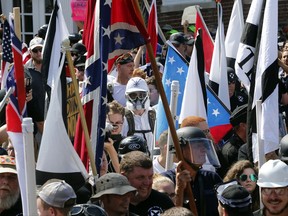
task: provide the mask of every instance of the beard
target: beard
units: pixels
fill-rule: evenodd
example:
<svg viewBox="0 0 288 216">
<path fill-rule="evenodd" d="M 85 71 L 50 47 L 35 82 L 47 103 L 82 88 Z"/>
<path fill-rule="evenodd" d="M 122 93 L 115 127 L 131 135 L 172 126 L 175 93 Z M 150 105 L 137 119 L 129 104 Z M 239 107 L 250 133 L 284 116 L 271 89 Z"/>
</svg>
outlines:
<svg viewBox="0 0 288 216">
<path fill-rule="evenodd" d="M 10 209 L 17 201 L 19 199 L 20 193 L 19 189 L 18 189 L 14 191 L 10 191 L 10 192 L 7 196 L 0 198 L 0 209 Z"/>
</svg>

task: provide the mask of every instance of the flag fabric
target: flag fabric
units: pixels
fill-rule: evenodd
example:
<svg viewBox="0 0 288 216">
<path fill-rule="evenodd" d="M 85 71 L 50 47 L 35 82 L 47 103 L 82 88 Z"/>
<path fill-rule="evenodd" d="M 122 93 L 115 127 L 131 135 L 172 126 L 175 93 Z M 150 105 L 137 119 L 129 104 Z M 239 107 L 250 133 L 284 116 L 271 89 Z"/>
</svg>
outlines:
<svg viewBox="0 0 288 216">
<path fill-rule="evenodd" d="M 68 31 L 65 23 L 61 6 L 56 0 L 55 5 L 49 23 L 46 40 L 44 47 L 44 52 L 43 57 L 48 62 L 42 63 L 46 65 L 46 72 L 49 78 L 49 82 L 51 86 L 51 94 L 50 103 L 46 118 L 39 151 L 36 169 L 36 181 L 37 185 L 43 185 L 48 180 L 54 178 L 63 179 L 73 187 L 75 191 L 83 185 L 88 177 L 85 167 L 77 154 L 68 136 L 62 116 L 62 89 L 60 76 L 64 63 L 65 55 L 62 55 L 60 64 L 61 48 L 61 44 L 64 39 L 68 38 Z M 51 160 L 51 155 L 53 155 L 53 160 Z"/>
<path fill-rule="evenodd" d="M 6 82 L 8 73 L 8 69 L 10 65 L 13 61 L 12 50 L 11 43 L 10 28 L 9 24 L 7 20 L 5 20 L 3 26 L 3 37 L 2 42 L 3 50 L 2 57 L 1 76 L 1 89 L 4 89 L 6 85 Z"/>
<path fill-rule="evenodd" d="M 215 143 L 218 143 L 226 134 L 232 127 L 229 121 L 230 116 L 230 112 L 208 85 L 205 85 L 204 72 L 204 57 L 202 45 L 202 40 L 198 34 L 196 39 L 191 58 L 187 76 L 186 80 L 181 111 L 179 119 L 181 123 L 183 119 L 189 116 L 198 116 L 203 118 L 207 120 L 208 125 Z"/>
<path fill-rule="evenodd" d="M 168 40 L 167 43 L 168 47 L 167 54 L 165 62 L 164 71 L 162 79 L 162 82 L 168 103 L 170 104 L 171 90 L 171 85 L 173 80 L 179 81 L 179 91 L 176 116 L 177 116 L 176 121 L 176 130 L 179 124 L 178 122 L 178 118 L 180 114 L 183 97 L 184 90 L 188 71 L 188 63 L 181 55 L 173 46 Z M 156 141 L 162 132 L 168 129 L 168 125 L 167 120 L 162 101 L 160 99 L 157 106 L 156 132 Z"/>
<path fill-rule="evenodd" d="M 275 151 L 279 148 L 279 115 L 278 92 L 278 70 L 279 70 L 277 61 L 278 57 L 277 41 L 278 25 L 278 1 L 270 0 L 266 0 L 266 3 L 264 12 L 263 25 L 258 59 L 257 63 L 257 67 L 255 79 L 255 89 L 252 107 L 256 107 L 256 101 L 260 99 L 262 100 L 261 126 L 258 128 L 257 132 L 260 133 L 260 137 L 263 141 L 264 145 L 264 154 Z M 256 145 L 253 145 L 253 156 L 254 162 L 258 161 L 260 155 L 258 151 Z"/>
<path fill-rule="evenodd" d="M 23 61 L 23 65 L 24 65 L 29 61 L 27 60 L 31 59 L 31 57 L 28 47 L 26 43 L 22 43 L 22 51 Z"/>
<path fill-rule="evenodd" d="M 139 4 L 134 0 L 115 0 L 112 2 L 111 23 L 110 29 L 104 29 L 105 33 L 103 34 L 105 35 L 109 34 L 110 39 L 110 43 L 108 67 L 108 72 L 110 72 L 113 65 L 118 56 L 124 53 L 131 51 L 131 49 L 138 47 L 145 44 L 150 38 L 147 32 L 145 27 L 141 21 L 141 14 L 135 12 L 138 11 L 135 4 Z"/>
<path fill-rule="evenodd" d="M 202 40 L 206 42 L 204 43 L 203 44 L 204 55 L 205 63 L 205 71 L 209 73 L 210 73 L 210 70 L 213 52 L 214 47 L 214 43 L 209 31 L 203 18 L 201 12 L 199 8 L 199 6 L 196 6 L 197 13 L 196 14 L 196 21 L 195 26 L 196 30 L 195 33 L 195 37 L 196 39 L 198 29 L 202 28 Z"/>
<path fill-rule="evenodd" d="M 95 161 L 98 174 L 99 173 L 103 151 L 105 133 L 104 133 L 106 117 L 106 111 L 107 77 L 107 73 L 112 66 L 117 56 L 134 48 L 142 45 L 149 40 L 149 36 L 140 20 L 140 14 L 137 15 L 134 0 L 126 0 L 108 1 L 100 0 L 95 4 L 97 8 L 89 8 L 94 11 L 94 16 L 89 17 L 91 20 L 84 21 L 94 23 L 87 32 L 89 32 L 89 41 L 85 42 L 87 49 L 87 55 L 82 102 L 84 105 L 84 111 L 91 142 L 93 152 L 96 152 Z M 83 130 L 81 125 L 80 119 L 78 119 L 75 135 L 74 146 L 87 169 L 89 167 L 89 163 Z M 88 2 L 88 4 L 93 5 L 93 2 Z M 86 13 L 93 14 L 91 11 Z"/>
<path fill-rule="evenodd" d="M 28 201 L 26 197 L 26 182 L 25 178 L 26 172 L 24 166 L 25 162 L 24 155 L 24 149 L 23 140 L 22 125 L 21 127 L 23 117 L 26 117 L 26 91 L 24 85 L 24 70 L 22 62 L 22 44 L 17 36 L 14 31 L 14 24 L 13 15 L 9 13 L 9 19 L 11 44 L 13 55 L 13 59 L 14 63 L 10 69 L 8 73 L 6 85 L 6 92 L 10 87 L 14 89 L 13 95 L 11 94 L 9 102 L 6 108 L 6 117 L 7 131 L 15 149 L 16 157 L 16 164 L 18 175 L 19 184 L 20 188 L 23 207 L 23 214 L 27 213 L 27 207 Z"/>
<path fill-rule="evenodd" d="M 239 45 L 241 37 L 241 34 L 238 34 L 243 31 L 244 25 L 243 11 L 242 0 L 235 0 L 233 6 L 229 22 L 225 40 L 225 47 L 227 62 L 227 66 L 232 68 L 234 69 L 235 62 Z"/>
<path fill-rule="evenodd" d="M 181 110 L 179 118 L 180 124 L 186 117 L 191 116 L 196 116 L 204 118 L 208 123 L 207 114 L 207 97 L 205 83 L 204 72 L 205 74 L 204 67 L 204 56 L 203 49 L 202 40 L 199 33 L 196 38 L 188 70 L 188 74 L 186 80 L 183 97 Z"/>
<path fill-rule="evenodd" d="M 226 107 L 209 86 L 207 84 L 206 92 L 207 90 L 207 106 L 208 108 L 207 113 L 208 125 L 213 138 L 215 143 L 219 143 L 228 132 L 232 129 L 232 125 L 230 123 L 230 116 L 231 114 L 227 107 Z"/>
<path fill-rule="evenodd" d="M 251 77 L 253 71 L 253 67 L 255 55 L 256 41 L 257 39 L 258 27 L 261 15 L 261 11 L 263 4 L 263 0 L 253 0 L 250 7 L 249 11 L 244 28 L 242 32 L 241 40 L 238 49 L 235 66 L 235 71 L 237 76 L 243 84 L 249 93 Z"/>
<path fill-rule="evenodd" d="M 222 13 L 223 15 L 222 7 L 220 3 L 217 3 L 218 15 L 218 26 L 216 34 L 214 48 L 211 65 L 209 79 L 210 79 L 209 84 L 213 90 L 216 94 L 229 110 L 230 110 L 230 100 L 228 86 L 227 69 L 227 65 L 225 47 L 225 43 L 224 28 L 222 20 Z"/>
<path fill-rule="evenodd" d="M 151 43 L 153 50 L 154 57 L 156 57 L 157 44 L 158 40 L 158 26 L 157 9 L 156 0 L 153 0 L 150 7 L 148 23 L 147 29 L 148 33 L 149 34 L 151 39 Z M 150 61 L 149 56 L 147 50 L 146 52 L 146 63 L 149 63 Z"/>
</svg>

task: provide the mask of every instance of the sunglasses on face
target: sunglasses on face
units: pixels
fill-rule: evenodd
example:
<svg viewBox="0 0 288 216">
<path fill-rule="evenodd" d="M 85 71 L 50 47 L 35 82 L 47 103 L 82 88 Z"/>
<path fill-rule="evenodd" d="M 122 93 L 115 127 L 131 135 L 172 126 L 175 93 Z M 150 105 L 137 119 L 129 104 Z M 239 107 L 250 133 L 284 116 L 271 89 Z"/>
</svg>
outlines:
<svg viewBox="0 0 288 216">
<path fill-rule="evenodd" d="M 141 100 L 143 100 L 147 95 L 147 93 L 145 92 L 131 92 L 133 93 L 129 93 L 128 95 L 131 100 L 137 100 L 137 98 Z"/>
<path fill-rule="evenodd" d="M 281 188 L 262 188 L 261 191 L 263 194 L 268 195 L 268 196 L 272 194 L 272 192 L 275 192 L 276 195 L 283 195 L 285 194 L 285 190 L 287 190 L 287 187 L 283 187 Z"/>
<path fill-rule="evenodd" d="M 32 49 L 32 52 L 35 53 L 42 52 L 42 48 L 36 48 Z"/>
<path fill-rule="evenodd" d="M 256 182 L 258 178 L 256 174 L 250 174 L 249 177 L 250 180 L 254 182 Z M 246 181 L 248 177 L 248 175 L 244 174 L 243 174 L 239 176 L 239 180 L 242 181 Z"/>
</svg>

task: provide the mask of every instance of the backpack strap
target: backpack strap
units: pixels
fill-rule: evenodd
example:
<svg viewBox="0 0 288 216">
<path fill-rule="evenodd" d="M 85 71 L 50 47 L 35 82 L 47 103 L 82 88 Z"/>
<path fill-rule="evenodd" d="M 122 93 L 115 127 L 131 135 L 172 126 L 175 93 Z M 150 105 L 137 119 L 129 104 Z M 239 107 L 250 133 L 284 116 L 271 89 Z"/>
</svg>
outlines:
<svg viewBox="0 0 288 216">
<path fill-rule="evenodd" d="M 148 113 L 149 123 L 152 133 L 154 133 L 155 124 L 156 116 L 156 112 L 153 108 L 152 110 L 149 110 Z"/>
<path fill-rule="evenodd" d="M 134 134 L 135 132 L 135 124 L 133 116 L 133 114 L 129 109 L 125 108 L 125 116 L 127 120 L 128 126 L 129 130 L 128 128 L 127 136 L 130 136 Z"/>
</svg>

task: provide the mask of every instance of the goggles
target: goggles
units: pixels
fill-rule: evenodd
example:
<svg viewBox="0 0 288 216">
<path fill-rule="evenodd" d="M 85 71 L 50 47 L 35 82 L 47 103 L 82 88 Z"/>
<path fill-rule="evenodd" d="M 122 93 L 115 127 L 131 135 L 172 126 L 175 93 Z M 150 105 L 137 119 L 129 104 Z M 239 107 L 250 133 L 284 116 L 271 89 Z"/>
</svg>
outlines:
<svg viewBox="0 0 288 216">
<path fill-rule="evenodd" d="M 250 174 L 249 176 L 245 174 L 243 174 L 239 176 L 239 180 L 243 182 L 247 180 L 248 176 L 250 180 L 254 182 L 256 182 L 258 178 L 256 174 Z"/>
<path fill-rule="evenodd" d="M 128 96 L 130 100 L 135 101 L 136 101 L 138 97 L 139 100 L 142 100 L 146 98 L 147 96 L 147 92 L 130 92 L 132 93 L 128 93 Z"/>
</svg>

